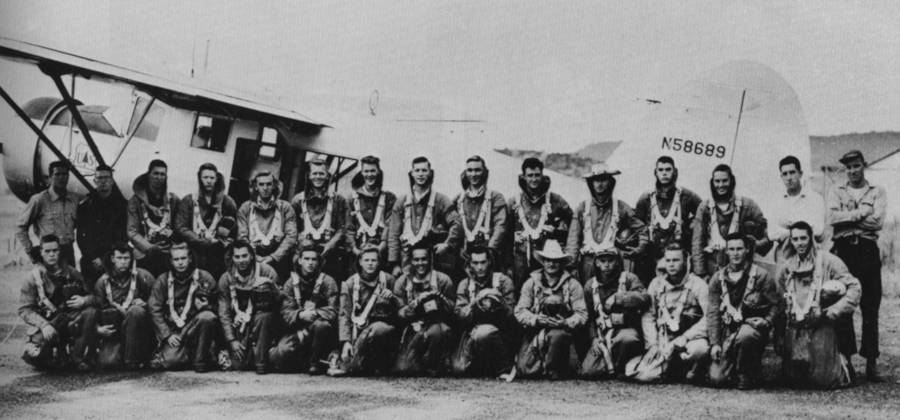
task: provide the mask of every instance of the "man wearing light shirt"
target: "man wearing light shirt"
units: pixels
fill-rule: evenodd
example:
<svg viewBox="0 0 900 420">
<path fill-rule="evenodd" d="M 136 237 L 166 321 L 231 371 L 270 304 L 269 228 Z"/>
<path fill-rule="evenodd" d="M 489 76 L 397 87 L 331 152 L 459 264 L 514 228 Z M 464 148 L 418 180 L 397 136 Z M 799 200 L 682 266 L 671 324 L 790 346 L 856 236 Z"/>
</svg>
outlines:
<svg viewBox="0 0 900 420">
<path fill-rule="evenodd" d="M 845 167 L 848 180 L 846 184 L 836 186 L 829 196 L 828 205 L 828 219 L 834 230 L 834 246 L 831 251 L 842 259 L 853 276 L 860 280 L 862 291 L 859 308 L 862 314 L 862 330 L 860 355 L 867 359 L 866 376 L 870 382 L 879 382 L 883 380 L 877 372 L 878 344 L 878 318 L 882 292 L 880 251 L 877 242 L 879 231 L 882 229 L 886 210 L 886 194 L 883 187 L 871 185 L 866 179 L 864 174 L 867 164 L 861 152 L 857 150 L 851 150 L 839 160 Z M 846 317 L 838 327 L 838 331 L 851 337 L 851 344 L 840 350 L 848 358 L 855 350 L 855 334 L 853 328 L 852 317 Z"/>
<path fill-rule="evenodd" d="M 779 161 L 779 170 L 786 190 L 782 197 L 775 201 L 775 205 L 767 212 L 770 222 L 768 229 L 768 235 L 771 240 L 776 243 L 775 260 L 780 261 L 784 259 L 783 253 L 789 241 L 789 226 L 798 221 L 804 221 L 812 226 L 815 237 L 821 239 L 824 230 L 825 214 L 825 204 L 822 196 L 808 188 L 804 189 L 802 183 L 803 173 L 799 159 L 790 154 Z"/>
</svg>

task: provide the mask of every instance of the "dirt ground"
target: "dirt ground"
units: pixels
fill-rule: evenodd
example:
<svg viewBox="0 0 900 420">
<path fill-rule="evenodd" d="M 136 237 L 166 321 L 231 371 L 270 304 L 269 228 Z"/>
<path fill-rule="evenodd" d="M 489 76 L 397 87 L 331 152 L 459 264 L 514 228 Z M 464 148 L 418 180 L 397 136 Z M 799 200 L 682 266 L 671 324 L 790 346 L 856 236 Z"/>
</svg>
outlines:
<svg viewBox="0 0 900 420">
<path fill-rule="evenodd" d="M 893 381 L 900 378 L 900 315 L 896 298 L 882 303 L 882 369 L 892 379 L 886 384 L 863 384 L 851 389 L 835 391 L 798 391 L 781 388 L 774 381 L 776 362 L 769 351 L 764 368 L 769 381 L 764 389 L 746 392 L 679 385 L 642 385 L 610 381 L 517 381 L 513 383 L 468 379 L 330 378 L 303 375 L 239 373 L 147 372 L 131 373 L 43 374 L 32 371 L 20 358 L 25 328 L 15 315 L 18 290 L 25 273 L 25 267 L 9 267 L 0 271 L 0 340 L 9 336 L 0 346 L 0 418 L 105 418 L 114 416 L 128 418 L 360 418 L 365 419 L 430 418 L 737 418 L 897 418 L 900 407 L 900 386 Z M 862 359 L 855 359 L 857 368 L 861 370 Z"/>
</svg>

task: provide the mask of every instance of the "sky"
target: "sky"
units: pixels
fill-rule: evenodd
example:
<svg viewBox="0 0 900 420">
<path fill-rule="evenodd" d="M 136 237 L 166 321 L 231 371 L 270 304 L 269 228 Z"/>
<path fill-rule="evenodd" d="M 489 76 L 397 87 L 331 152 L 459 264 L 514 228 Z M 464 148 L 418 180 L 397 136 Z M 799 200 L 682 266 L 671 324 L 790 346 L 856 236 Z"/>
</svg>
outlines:
<svg viewBox="0 0 900 420">
<path fill-rule="evenodd" d="M 810 134 L 821 135 L 900 129 L 896 110 L 900 108 L 900 58 L 896 48 L 900 39 L 900 6 L 897 2 L 805 1 L 796 2 L 648 1 L 615 2 L 411 1 L 273 1 L 259 2 L 105 1 L 83 2 L 5 1 L 0 4 L 0 36 L 11 37 L 158 74 L 188 76 L 193 67 L 198 78 L 250 94 L 269 97 L 301 113 L 329 122 L 321 97 L 339 97 L 365 104 L 375 88 L 384 97 L 439 104 L 439 116 L 431 106 L 410 112 L 409 118 L 478 119 L 496 126 L 496 146 L 569 152 L 591 142 L 618 140 L 647 113 L 643 99 L 663 97 L 703 71 L 734 59 L 755 60 L 775 69 L 791 84 L 800 99 Z M 32 79 L 11 75 L 0 80 L 22 90 L 34 83 Z M 210 46 L 205 70 L 203 65 L 207 41 Z"/>
</svg>

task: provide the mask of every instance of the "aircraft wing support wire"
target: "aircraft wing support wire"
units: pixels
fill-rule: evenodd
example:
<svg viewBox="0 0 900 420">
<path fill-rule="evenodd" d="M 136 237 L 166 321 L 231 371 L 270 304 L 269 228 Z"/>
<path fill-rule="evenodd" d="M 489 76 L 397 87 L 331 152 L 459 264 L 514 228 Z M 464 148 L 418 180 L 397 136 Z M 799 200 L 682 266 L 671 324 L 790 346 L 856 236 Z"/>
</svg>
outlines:
<svg viewBox="0 0 900 420">
<path fill-rule="evenodd" d="M 106 164 L 92 136 L 88 127 L 84 121 L 75 101 L 63 83 L 60 72 L 50 71 L 48 73 L 53 80 L 71 114 L 72 117 L 82 132 L 82 135 L 92 152 L 98 164 L 102 165 Z"/>
<path fill-rule="evenodd" d="M 3 88 L 4 87 L 0 86 L 0 94 L 22 121 L 24 121 L 29 127 L 54 154 L 58 159 L 66 164 L 69 169 L 75 176 L 86 188 L 91 193 L 95 193 L 96 191 L 92 184 L 77 170 L 71 162 L 36 125 L 32 122 L 30 118 Z"/>
<path fill-rule="evenodd" d="M 127 138 L 123 145 L 118 152 L 113 162 L 110 166 L 114 168 L 125 150 L 128 146 L 138 130 L 141 126 L 145 118 L 149 113 L 156 100 L 156 96 L 151 96 L 149 101 L 146 107 L 143 111 L 139 119 L 135 125 L 131 133 L 129 133 Z"/>
<path fill-rule="evenodd" d="M 737 120 L 736 125 L 735 133 L 731 150 L 732 150 L 732 153 L 729 165 L 733 165 L 734 158 L 736 149 L 736 145 L 738 137 L 742 115 L 743 110 L 746 97 L 747 90 L 745 88 L 742 93 L 739 111 Z"/>
</svg>

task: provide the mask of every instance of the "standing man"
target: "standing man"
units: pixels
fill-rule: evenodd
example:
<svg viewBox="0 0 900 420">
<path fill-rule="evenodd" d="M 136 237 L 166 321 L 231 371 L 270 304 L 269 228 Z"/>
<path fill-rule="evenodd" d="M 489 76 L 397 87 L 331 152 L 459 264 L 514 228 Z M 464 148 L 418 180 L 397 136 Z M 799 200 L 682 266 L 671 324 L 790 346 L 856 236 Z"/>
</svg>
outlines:
<svg viewBox="0 0 900 420">
<path fill-rule="evenodd" d="M 484 246 L 472 246 L 467 250 L 468 276 L 461 281 L 457 287 L 455 312 L 457 323 L 463 330 L 461 340 L 452 360 L 453 374 L 461 375 L 496 377 L 510 370 L 513 364 L 514 340 L 516 336 L 517 325 L 514 316 L 514 308 L 516 303 L 514 285 L 509 277 L 493 270 L 494 255 Z"/>
<path fill-rule="evenodd" d="M 880 355 L 878 318 L 882 292 L 880 251 L 877 244 L 878 235 L 883 226 L 886 209 L 886 193 L 882 187 L 871 185 L 865 178 L 866 161 L 860 151 L 852 150 L 844 155 L 840 160 L 847 172 L 848 183 L 837 186 L 828 197 L 828 219 L 834 230 L 834 246 L 831 251 L 843 260 L 852 275 L 858 279 L 862 288 L 860 307 L 862 314 L 862 331 L 860 355 L 867 359 L 866 374 L 868 380 L 874 382 L 884 381 L 877 371 L 877 359 Z M 851 345 L 843 346 L 842 351 L 849 358 L 856 350 L 852 318 L 849 316 L 839 322 L 838 332 L 852 337 Z"/>
<path fill-rule="evenodd" d="M 673 159 L 669 156 L 661 156 L 657 159 L 654 174 L 656 181 L 654 190 L 645 193 L 638 199 L 635 209 L 635 216 L 647 225 L 649 242 L 646 256 L 636 268 L 636 273 L 646 285 L 657 275 L 657 266 L 668 243 L 678 242 L 686 249 L 691 247 L 692 231 L 691 224 L 702 200 L 696 193 L 686 188 L 677 186 L 678 172 Z"/>
<path fill-rule="evenodd" d="M 622 258 L 615 248 L 601 251 L 594 260 L 595 276 L 587 281 L 584 288 L 585 302 L 588 313 L 588 321 L 585 333 L 589 339 L 590 347 L 587 351 L 581 367 L 581 375 L 585 377 L 607 377 L 624 374 L 627 361 L 641 355 L 644 349 L 644 344 L 641 334 L 641 318 L 649 305 L 650 299 L 643 285 L 637 276 L 624 270 Z"/>
<path fill-rule="evenodd" d="M 779 307 L 780 299 L 774 279 L 770 278 L 767 271 L 753 263 L 753 239 L 736 233 L 726 236 L 726 253 L 728 257 L 728 265 L 714 274 L 709 282 L 709 303 L 707 321 L 710 344 L 710 354 L 713 362 L 710 371 L 710 381 L 715 386 L 733 386 L 736 379 L 737 389 L 752 389 L 758 385 L 762 370 L 762 355 Z"/>
<path fill-rule="evenodd" d="M 506 201 L 501 193 L 487 189 L 489 171 L 483 158 L 476 155 L 466 159 L 466 168 L 461 175 L 461 182 L 463 190 L 454 200 L 460 218 L 460 222 L 465 238 L 463 242 L 463 251 L 476 244 L 485 245 L 494 255 L 494 259 L 501 256 L 503 240 L 507 229 L 507 216 Z"/>
<path fill-rule="evenodd" d="M 636 379 L 640 381 L 680 381 L 684 379 L 697 383 L 704 381 L 708 358 L 709 346 L 707 328 L 707 318 L 709 301 L 707 283 L 701 278 L 687 271 L 688 252 L 677 243 L 671 243 L 666 248 L 663 259 L 666 273 L 655 278 L 648 287 L 651 303 L 642 320 L 643 334 L 646 341 L 647 351 L 638 367 Z M 663 368 L 657 375 L 644 376 L 648 373 L 640 370 L 645 360 L 661 359 Z"/>
<path fill-rule="evenodd" d="M 297 228 L 294 210 L 289 203 L 278 198 L 280 194 L 280 182 L 275 179 L 271 172 L 263 171 L 254 175 L 251 179 L 250 199 L 241 205 L 237 214 L 238 239 L 250 243 L 256 256 L 256 261 L 270 266 L 275 269 L 280 278 L 288 278 L 290 270 L 290 258 L 297 241 Z"/>
<path fill-rule="evenodd" d="M 297 194 L 291 201 L 291 205 L 297 218 L 298 241 L 311 241 L 316 244 L 322 246 L 323 271 L 327 273 L 339 281 L 343 281 L 347 276 L 347 268 L 348 262 L 345 247 L 345 230 L 347 211 L 347 205 L 343 196 L 329 192 L 330 181 L 331 177 L 326 162 L 322 160 L 315 160 L 308 162 L 307 168 L 306 189 Z"/>
<path fill-rule="evenodd" d="M 237 235 L 236 222 L 236 205 L 233 199 L 225 194 L 224 177 L 212 163 L 205 163 L 198 169 L 198 192 L 186 195 L 181 201 L 175 224 L 180 235 L 191 247 L 197 258 L 197 267 L 207 271 L 217 280 L 226 270 L 225 251 Z"/>
<path fill-rule="evenodd" d="M 738 233 L 755 237 L 754 250 L 761 255 L 765 255 L 772 246 L 767 236 L 767 222 L 758 205 L 750 198 L 735 195 L 736 179 L 730 167 L 722 163 L 714 168 L 710 182 L 711 198 L 706 200 L 699 206 L 693 223 L 692 254 L 694 273 L 702 277 L 710 276 L 728 263 L 725 253 L 725 236 L 732 233 Z"/>
<path fill-rule="evenodd" d="M 145 269 L 155 276 L 159 276 L 166 271 L 169 258 L 169 249 L 175 237 L 174 220 L 179 203 L 177 195 L 167 191 L 167 164 L 161 160 L 155 159 L 150 162 L 147 173 L 143 174 L 136 178 L 133 184 L 133 195 L 128 202 L 128 217 L 127 230 L 129 239 L 134 247 L 138 266 Z"/>
<path fill-rule="evenodd" d="M 804 221 L 812 226 L 816 238 L 821 238 L 823 233 L 825 221 L 825 203 L 821 195 L 809 188 L 803 188 L 802 178 L 803 174 L 799 159 L 794 156 L 787 156 L 779 161 L 779 169 L 786 192 L 776 200 L 769 215 L 768 236 L 773 242 L 776 250 L 775 257 L 777 262 L 785 258 L 784 252 L 790 241 L 789 226 L 798 221 Z"/>
<path fill-rule="evenodd" d="M 60 253 L 63 264 L 75 264 L 73 245 L 75 238 L 76 212 L 79 198 L 76 194 L 66 191 L 69 178 L 69 168 L 65 162 L 55 161 L 49 165 L 50 179 L 50 187 L 43 191 L 32 196 L 26 206 L 18 220 L 16 237 L 34 263 L 38 263 L 41 259 L 39 247 L 33 247 L 30 235 L 30 228 L 33 227 L 38 238 L 51 234 L 57 237 L 59 241 Z"/>
<path fill-rule="evenodd" d="M 368 247 L 359 254 L 357 272 L 341 284 L 340 307 L 338 324 L 341 353 L 339 359 L 328 371 L 329 376 L 387 374 L 394 363 L 398 343 L 397 328 L 397 310 L 401 303 L 393 293 L 394 277 L 380 269 L 380 263 L 377 248 Z"/>
<path fill-rule="evenodd" d="M 581 258 L 578 270 L 582 282 L 593 276 L 594 259 L 599 251 L 614 248 L 618 248 L 625 259 L 635 259 L 642 255 L 648 243 L 648 238 L 644 223 L 636 217 L 634 212 L 629 205 L 613 196 L 616 183 L 614 176 L 621 174 L 620 170 L 614 170 L 601 163 L 593 165 L 589 174 L 585 177 L 591 197 L 578 205 L 570 225 L 566 250 L 567 254 L 574 260 Z"/>
<path fill-rule="evenodd" d="M 218 315 L 221 322 L 224 339 L 228 344 L 231 356 L 230 367 L 237 370 L 247 370 L 254 366 L 257 374 L 268 373 L 269 349 L 274 346 L 278 339 L 279 316 L 281 308 L 281 295 L 277 286 L 278 278 L 274 269 L 267 265 L 257 262 L 251 246 L 243 241 L 236 241 L 231 248 L 231 268 L 222 275 L 218 283 Z"/>
<path fill-rule="evenodd" d="M 782 302 L 783 316 L 786 321 L 777 325 L 775 336 L 776 352 L 782 356 L 783 372 L 787 384 L 791 387 L 832 389 L 851 385 L 855 380 L 853 365 L 844 350 L 847 346 L 844 342 L 848 340 L 855 346 L 855 337 L 839 333 L 838 328 L 840 323 L 851 318 L 859 304 L 861 291 L 860 283 L 847 269 L 843 262 L 833 254 L 815 249 L 812 226 L 802 221 L 790 226 L 791 243 L 788 249 L 788 256 L 780 267 L 777 276 L 778 290 L 785 292 Z"/>
<path fill-rule="evenodd" d="M 338 285 L 332 277 L 321 271 L 322 262 L 320 246 L 308 243 L 301 246 L 294 263 L 291 277 L 282 288 L 283 302 L 281 313 L 287 329 L 287 335 L 281 338 L 277 347 L 273 352 L 272 360 L 278 371 L 306 371 L 313 376 L 325 373 L 321 361 L 328 359 L 329 355 L 337 346 L 337 318 L 339 307 L 339 292 Z"/>
<path fill-rule="evenodd" d="M 66 368 L 69 363 L 81 371 L 90 370 L 88 362 L 96 349 L 97 339 L 97 318 L 96 299 L 90 292 L 79 273 L 60 259 L 61 250 L 60 241 L 55 235 L 49 234 L 41 237 L 40 248 L 40 258 L 21 288 L 18 314 L 28 326 L 27 335 L 28 339 L 22 359 L 39 370 Z"/>
<path fill-rule="evenodd" d="M 587 312 L 582 285 L 564 267 L 569 259 L 568 255 L 564 253 L 558 242 L 547 239 L 542 250 L 536 252 L 541 261 L 544 269 L 533 272 L 522 288 L 519 300 L 515 309 L 515 317 L 525 330 L 522 343 L 517 360 L 517 372 L 527 377 L 543 377 L 555 380 L 574 373 L 576 367 L 571 365 L 574 337 L 587 322 Z"/>
<path fill-rule="evenodd" d="M 431 247 L 423 243 L 419 243 L 411 250 L 411 267 L 410 272 L 400 277 L 394 287 L 394 293 L 400 304 L 398 315 L 401 321 L 406 324 L 401 337 L 400 348 L 394 372 L 402 375 L 411 376 L 426 374 L 436 376 L 445 372 L 449 367 L 453 334 L 450 327 L 455 300 L 455 291 L 451 280 L 446 274 L 433 269 Z"/>
<path fill-rule="evenodd" d="M 155 280 L 149 272 L 134 265 L 133 249 L 126 242 L 120 242 L 113 245 L 109 253 L 107 262 L 109 269 L 97 281 L 94 291 L 100 312 L 98 323 L 98 333 L 101 337 L 98 365 L 101 369 L 114 369 L 122 367 L 132 370 L 147 364 L 150 360 L 154 346 L 154 341 L 152 321 L 147 304 Z"/>
<path fill-rule="evenodd" d="M 515 285 L 517 293 L 531 272 L 540 268 L 540 263 L 534 258 L 536 250 L 542 249 L 544 242 L 549 239 L 562 243 L 566 242 L 573 213 L 567 202 L 560 195 L 550 192 L 550 178 L 543 174 L 544 165 L 539 159 L 532 157 L 525 159 L 522 164 L 522 172 L 519 176 L 519 183 L 521 194 L 510 198 L 508 206 L 509 211 L 508 220 L 513 232 L 512 260 L 511 265 L 512 279 Z"/>
<path fill-rule="evenodd" d="M 354 177 L 351 182 L 354 193 L 352 197 L 348 202 L 349 208 L 349 215 L 347 221 L 347 246 L 353 253 L 353 258 L 358 258 L 361 251 L 367 244 L 377 246 L 383 264 L 387 262 L 388 242 L 392 211 L 396 204 L 397 198 L 392 192 L 383 190 L 383 181 L 384 175 L 380 166 L 380 160 L 373 156 L 365 156 L 360 161 L 360 170 Z"/>
<path fill-rule="evenodd" d="M 105 273 L 104 261 L 113 244 L 127 241 L 127 202 L 117 186 L 113 178 L 113 169 L 106 165 L 101 165 L 96 168 L 94 175 L 95 188 L 96 192 L 91 194 L 78 204 L 75 222 L 78 246 L 81 253 L 80 266 L 82 274 L 89 285 L 93 285 L 100 276 Z"/>
<path fill-rule="evenodd" d="M 208 272 L 196 268 L 187 243 L 176 243 L 171 246 L 168 271 L 158 276 L 151 292 L 149 306 L 160 348 L 151 365 L 154 369 L 181 370 L 193 365 L 195 372 L 204 373 L 211 369 L 213 362 L 210 357 L 214 340 L 219 333 L 219 319 L 215 312 L 218 301 L 216 282 Z"/>
<path fill-rule="evenodd" d="M 411 193 L 399 198 L 395 205 L 390 226 L 388 262 L 394 266 L 394 274 L 399 276 L 402 271 L 407 271 L 410 263 L 410 251 L 415 244 L 424 243 L 433 244 L 437 269 L 444 271 L 452 271 L 455 266 L 455 251 L 461 247 L 461 236 L 458 214 L 452 201 L 445 195 L 433 190 L 434 172 L 427 158 L 418 157 L 412 160 L 412 168 L 409 174 Z"/>
</svg>

